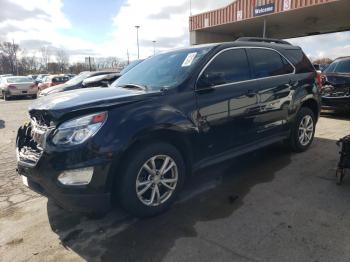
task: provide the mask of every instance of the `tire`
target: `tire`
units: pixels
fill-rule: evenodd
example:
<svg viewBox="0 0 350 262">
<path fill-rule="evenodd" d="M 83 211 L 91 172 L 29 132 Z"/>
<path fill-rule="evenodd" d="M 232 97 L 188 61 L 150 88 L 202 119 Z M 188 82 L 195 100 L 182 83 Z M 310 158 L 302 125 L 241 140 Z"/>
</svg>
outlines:
<svg viewBox="0 0 350 262">
<path fill-rule="evenodd" d="M 176 198 L 183 185 L 185 177 L 185 164 L 182 156 L 174 146 L 164 143 L 156 143 L 152 144 L 146 144 L 134 149 L 127 158 L 120 174 L 121 178 L 116 180 L 117 193 L 119 201 L 123 209 L 130 213 L 139 217 L 150 217 L 162 213 L 170 207 Z M 166 172 L 164 172 L 162 177 L 161 167 L 165 162 L 168 157 L 168 161 L 165 169 L 172 167 Z M 157 168 L 151 170 L 153 165 L 152 157 Z M 146 185 L 137 185 L 137 181 Z M 148 164 L 149 170 L 143 167 Z M 154 174 L 149 173 L 150 169 Z M 137 195 L 137 190 L 141 195 Z M 143 189 L 145 192 L 141 194 Z M 175 181 L 177 176 L 177 181 Z M 152 201 L 153 194 L 153 203 Z"/>
<path fill-rule="evenodd" d="M 313 141 L 315 132 L 315 123 L 316 123 L 314 114 L 312 110 L 310 108 L 306 107 L 302 107 L 297 114 L 291 131 L 291 135 L 289 139 L 289 143 L 293 151 L 298 152 L 303 152 L 307 150 L 311 145 Z M 304 141 L 302 138 L 302 133 L 304 133 Z M 308 122 L 312 120 L 312 123 Z M 304 128 L 302 131 L 301 128 Z M 311 129 L 312 126 L 312 131 Z"/>
<path fill-rule="evenodd" d="M 37 99 L 37 95 L 32 95 L 31 98 L 33 99 Z"/>
<path fill-rule="evenodd" d="M 2 93 L 4 101 L 8 101 L 9 99 L 9 97 L 5 91 L 3 91 L 3 95 Z"/>
</svg>

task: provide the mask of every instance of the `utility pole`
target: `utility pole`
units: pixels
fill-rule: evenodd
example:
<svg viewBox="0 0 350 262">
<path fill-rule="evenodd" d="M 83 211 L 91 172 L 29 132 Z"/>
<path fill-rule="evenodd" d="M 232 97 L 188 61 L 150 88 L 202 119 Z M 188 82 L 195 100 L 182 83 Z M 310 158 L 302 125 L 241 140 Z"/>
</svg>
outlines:
<svg viewBox="0 0 350 262">
<path fill-rule="evenodd" d="M 153 49 L 154 53 L 153 55 L 155 55 L 156 49 L 156 40 L 154 40 L 152 41 L 153 45 Z"/>
<path fill-rule="evenodd" d="M 264 17 L 263 30 L 263 38 L 266 38 L 266 20 Z"/>
<path fill-rule="evenodd" d="M 16 69 L 16 74 L 18 77 L 18 71 L 17 56 L 16 52 L 17 54 L 17 52 L 14 41 L 14 38 L 13 41 L 13 48 L 12 46 L 13 49 L 15 61 L 14 60 L 15 64 L 15 68 L 14 72 Z"/>
<path fill-rule="evenodd" d="M 190 15 L 191 17 L 192 15 L 192 1 L 190 0 L 189 1 Z"/>
<path fill-rule="evenodd" d="M 139 47 L 139 30 L 140 26 L 138 25 L 136 25 L 135 28 L 136 28 L 137 36 L 137 44 L 138 56 L 138 60 L 140 56 Z"/>
<path fill-rule="evenodd" d="M 89 71 L 92 71 L 91 64 L 91 57 L 89 55 L 88 59 L 89 63 Z"/>
<path fill-rule="evenodd" d="M 127 64 L 129 65 L 130 62 L 129 57 L 129 52 L 127 48 Z"/>
</svg>

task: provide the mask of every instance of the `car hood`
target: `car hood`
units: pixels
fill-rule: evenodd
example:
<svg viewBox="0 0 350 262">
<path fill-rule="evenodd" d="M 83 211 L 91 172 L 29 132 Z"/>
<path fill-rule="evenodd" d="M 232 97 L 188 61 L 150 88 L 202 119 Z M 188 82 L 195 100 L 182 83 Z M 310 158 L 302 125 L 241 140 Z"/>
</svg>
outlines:
<svg viewBox="0 0 350 262">
<path fill-rule="evenodd" d="M 326 72 L 325 77 L 325 85 L 331 85 L 335 87 L 345 87 L 350 86 L 350 74 L 345 74 L 329 73 L 327 74 Z"/>
<path fill-rule="evenodd" d="M 76 111 L 86 110 L 98 108 L 105 108 L 127 104 L 140 101 L 145 99 L 148 97 L 156 95 L 160 93 L 160 91 L 147 91 L 136 89 L 128 89 L 116 87 L 112 87 L 110 88 L 96 88 L 82 89 L 64 92 L 53 95 L 41 97 L 34 102 L 29 108 L 29 112 L 31 116 L 38 114 L 49 116 L 50 120 L 57 120 L 67 113 L 73 113 Z"/>
</svg>

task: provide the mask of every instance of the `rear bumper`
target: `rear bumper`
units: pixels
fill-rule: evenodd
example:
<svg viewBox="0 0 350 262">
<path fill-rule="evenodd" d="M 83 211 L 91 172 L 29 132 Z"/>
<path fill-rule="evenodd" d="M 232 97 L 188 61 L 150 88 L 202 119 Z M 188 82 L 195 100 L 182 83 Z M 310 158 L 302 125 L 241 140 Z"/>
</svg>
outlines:
<svg viewBox="0 0 350 262">
<path fill-rule="evenodd" d="M 32 95 L 36 95 L 38 91 L 37 89 L 30 89 L 28 90 L 8 90 L 7 93 L 9 96 L 21 96 Z"/>
<path fill-rule="evenodd" d="M 335 97 L 323 96 L 322 99 L 322 108 L 336 109 L 343 110 L 350 110 L 350 95 L 346 96 Z"/>
</svg>

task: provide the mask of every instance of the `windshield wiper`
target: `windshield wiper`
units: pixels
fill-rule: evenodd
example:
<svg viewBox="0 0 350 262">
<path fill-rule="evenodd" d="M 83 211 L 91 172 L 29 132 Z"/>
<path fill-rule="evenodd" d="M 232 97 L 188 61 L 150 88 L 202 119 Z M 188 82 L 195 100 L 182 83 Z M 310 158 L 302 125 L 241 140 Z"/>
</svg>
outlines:
<svg viewBox="0 0 350 262">
<path fill-rule="evenodd" d="M 140 85 L 136 84 L 127 84 L 125 85 L 120 85 L 121 88 L 136 88 L 144 90 L 147 90 L 147 86 Z"/>
</svg>

